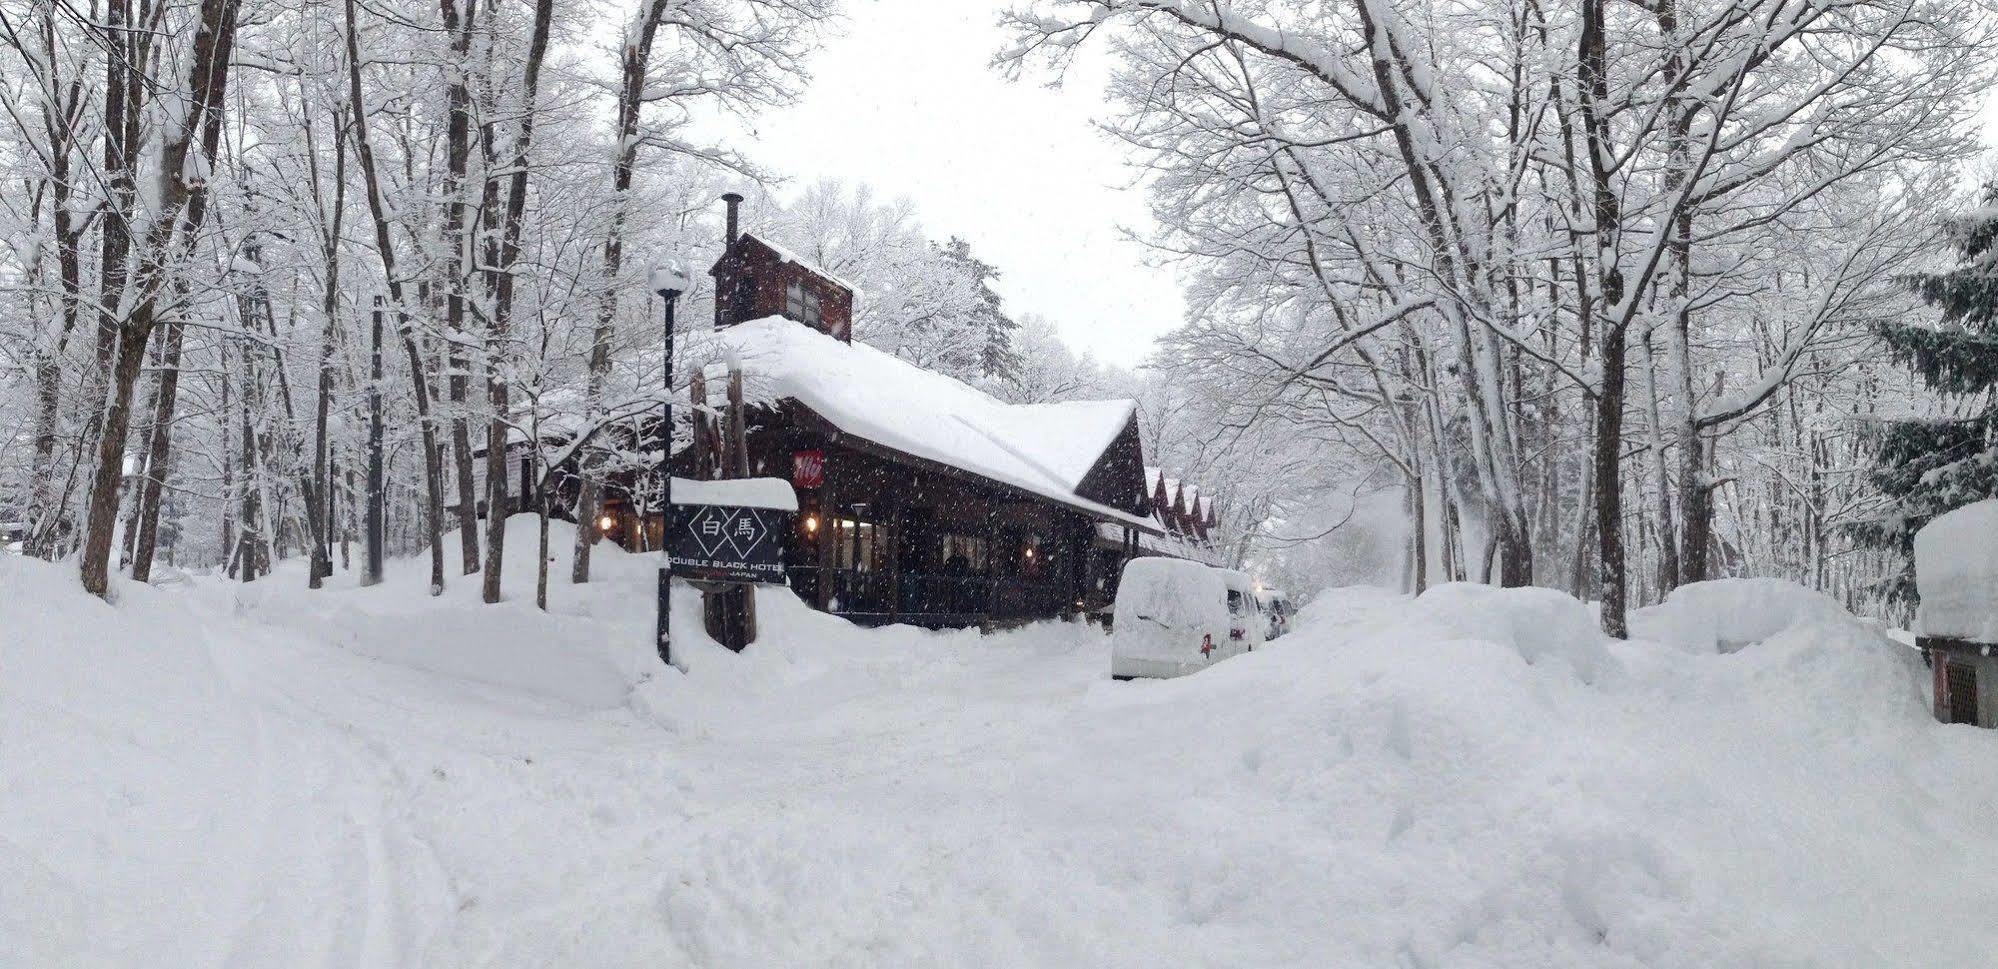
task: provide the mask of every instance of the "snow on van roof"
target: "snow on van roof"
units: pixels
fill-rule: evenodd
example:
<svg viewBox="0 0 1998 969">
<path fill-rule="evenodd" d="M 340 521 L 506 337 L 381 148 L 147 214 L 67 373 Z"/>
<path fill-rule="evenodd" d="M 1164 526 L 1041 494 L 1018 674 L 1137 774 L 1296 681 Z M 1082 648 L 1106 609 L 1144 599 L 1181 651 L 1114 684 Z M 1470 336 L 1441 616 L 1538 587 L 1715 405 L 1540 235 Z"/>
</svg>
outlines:
<svg viewBox="0 0 1998 969">
<path fill-rule="evenodd" d="M 1131 399 L 1026 405 L 1007 404 L 957 380 L 924 369 L 864 344 L 844 342 L 783 317 L 767 317 L 714 332 L 715 356 L 733 358 L 742 366 L 746 398 L 760 403 L 792 398 L 844 431 L 914 456 L 941 462 L 1105 518 L 1147 530 L 1158 528 L 1152 521 L 1078 496 L 1075 489 L 1133 418 L 1136 404 Z"/>
<path fill-rule="evenodd" d="M 1185 583 L 1195 588 L 1202 586 L 1225 589 L 1226 571 L 1200 563 L 1182 559 L 1163 557 L 1141 557 L 1127 561 L 1119 587 L 1136 581 Z"/>
</svg>

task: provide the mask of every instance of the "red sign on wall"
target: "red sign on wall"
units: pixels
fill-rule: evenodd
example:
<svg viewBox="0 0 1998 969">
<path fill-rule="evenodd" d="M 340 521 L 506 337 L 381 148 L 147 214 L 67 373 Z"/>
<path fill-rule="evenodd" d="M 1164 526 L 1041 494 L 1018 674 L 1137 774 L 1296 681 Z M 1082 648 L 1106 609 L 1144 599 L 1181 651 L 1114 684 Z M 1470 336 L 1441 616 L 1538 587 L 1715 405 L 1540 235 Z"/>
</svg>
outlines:
<svg viewBox="0 0 1998 969">
<path fill-rule="evenodd" d="M 793 483 L 795 487 L 816 489 L 823 485 L 825 465 L 825 456 L 823 450 L 804 450 L 793 453 Z"/>
</svg>

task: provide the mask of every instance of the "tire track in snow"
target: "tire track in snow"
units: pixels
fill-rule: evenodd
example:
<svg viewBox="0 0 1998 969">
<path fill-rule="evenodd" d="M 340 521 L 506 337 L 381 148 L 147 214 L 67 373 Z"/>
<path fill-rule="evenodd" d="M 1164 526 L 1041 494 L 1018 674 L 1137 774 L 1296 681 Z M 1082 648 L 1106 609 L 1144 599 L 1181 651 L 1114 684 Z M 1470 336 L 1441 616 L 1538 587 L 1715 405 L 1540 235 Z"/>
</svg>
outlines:
<svg viewBox="0 0 1998 969">
<path fill-rule="evenodd" d="M 238 867 L 242 874 L 232 892 L 234 917 L 224 965 L 266 964 L 388 967 L 425 965 L 428 947 L 457 909 L 434 851 L 411 831 L 399 803 L 410 786 L 385 745 L 327 707 L 325 686 L 353 681 L 300 666 L 300 651 L 339 652 L 266 627 L 259 641 L 207 647 L 231 692 L 245 703 L 257 749 L 256 842 Z M 307 675 L 318 691 L 310 696 L 288 685 Z M 286 771 L 275 771 L 275 746 L 284 744 Z M 295 783 L 303 773 L 311 778 L 307 785 Z"/>
</svg>

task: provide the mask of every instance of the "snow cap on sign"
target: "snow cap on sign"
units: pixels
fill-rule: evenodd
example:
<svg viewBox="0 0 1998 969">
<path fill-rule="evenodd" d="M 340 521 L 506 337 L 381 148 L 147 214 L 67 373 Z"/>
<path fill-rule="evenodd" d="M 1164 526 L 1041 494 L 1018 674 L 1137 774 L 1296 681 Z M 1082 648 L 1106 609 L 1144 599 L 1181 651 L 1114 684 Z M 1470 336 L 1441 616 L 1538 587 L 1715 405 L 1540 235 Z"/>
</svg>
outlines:
<svg viewBox="0 0 1998 969">
<path fill-rule="evenodd" d="M 716 505 L 765 509 L 795 512 L 798 508 L 796 494 L 790 482 L 778 478 L 766 477 L 707 481 L 674 477 L 672 483 L 672 502 L 677 505 Z"/>
</svg>

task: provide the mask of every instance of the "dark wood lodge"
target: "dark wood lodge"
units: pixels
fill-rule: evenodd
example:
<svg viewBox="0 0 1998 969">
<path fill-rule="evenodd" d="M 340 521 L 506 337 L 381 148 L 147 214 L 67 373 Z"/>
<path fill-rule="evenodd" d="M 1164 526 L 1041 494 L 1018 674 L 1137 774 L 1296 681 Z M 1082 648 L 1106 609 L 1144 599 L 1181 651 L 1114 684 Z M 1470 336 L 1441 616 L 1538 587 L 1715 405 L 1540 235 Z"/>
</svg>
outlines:
<svg viewBox="0 0 1998 969">
<path fill-rule="evenodd" d="M 866 624 L 901 622 L 935 627 L 1003 624 L 1081 614 L 1108 616 L 1124 561 L 1145 554 L 1214 560 L 1214 501 L 1145 464 L 1135 403 L 1127 400 L 1015 405 L 852 340 L 853 289 L 779 246 L 736 228 L 736 202 L 731 196 L 726 247 L 712 269 L 717 296 L 714 332 L 688 336 L 695 413 L 693 441 L 676 444 L 674 474 L 692 478 L 719 478 L 723 467 L 792 480 L 801 506 L 786 548 L 787 582 L 807 604 Z M 609 476 L 601 518 L 584 526 L 631 550 L 657 549 L 662 529 L 653 474 L 629 465 Z M 730 408 L 721 391 L 739 378 L 745 404 Z M 656 421 L 640 420 L 631 430 L 656 442 Z M 730 439 L 743 442 L 741 458 L 722 453 Z M 567 508 L 567 493 L 558 493 L 553 507 Z M 723 424 L 740 419 L 739 435 Z"/>
<path fill-rule="evenodd" d="M 787 548 L 790 585 L 808 604 L 865 623 L 905 622 L 935 627 L 1003 623 L 1108 610 L 1124 560 L 1141 552 L 1140 539 L 1165 535 L 1153 512 L 1134 404 L 1128 400 L 1016 406 L 852 340 L 852 289 L 754 234 L 736 232 L 732 199 L 727 246 L 712 270 L 718 295 L 713 341 L 694 341 L 710 364 L 705 385 L 724 385 L 727 359 L 739 365 L 746 394 L 743 441 L 749 474 L 789 477 L 798 491 L 801 509 Z M 718 408 L 709 406 L 692 445 L 675 454 L 677 473 L 700 478 L 721 466 Z"/>
</svg>

